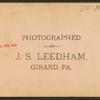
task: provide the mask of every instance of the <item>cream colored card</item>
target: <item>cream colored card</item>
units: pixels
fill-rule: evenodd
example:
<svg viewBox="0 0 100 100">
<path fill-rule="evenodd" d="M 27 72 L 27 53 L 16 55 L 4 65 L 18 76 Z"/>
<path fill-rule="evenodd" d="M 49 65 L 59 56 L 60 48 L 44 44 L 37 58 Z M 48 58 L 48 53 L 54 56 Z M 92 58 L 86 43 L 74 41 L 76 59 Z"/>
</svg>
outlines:
<svg viewBox="0 0 100 100">
<path fill-rule="evenodd" d="M 21 3 L 17 4 L 11 3 L 7 4 L 7 3 L 3 4 L 3 2 L 0 6 L 0 96 L 100 96 L 100 4 L 92 3 L 35 3 Z"/>
</svg>

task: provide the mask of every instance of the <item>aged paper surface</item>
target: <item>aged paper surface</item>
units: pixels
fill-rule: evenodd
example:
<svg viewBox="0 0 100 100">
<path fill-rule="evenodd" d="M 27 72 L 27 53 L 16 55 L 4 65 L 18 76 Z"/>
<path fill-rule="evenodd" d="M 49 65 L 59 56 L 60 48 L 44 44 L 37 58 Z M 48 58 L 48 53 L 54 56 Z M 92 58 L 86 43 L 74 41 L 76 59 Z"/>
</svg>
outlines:
<svg viewBox="0 0 100 100">
<path fill-rule="evenodd" d="M 50 3 L 52 4 L 44 3 L 39 4 L 35 3 L 27 3 L 13 4 L 15 3 L 9 4 L 5 4 L 1 3 L 0 6 L 0 96 L 100 96 L 100 38 L 100 4 L 92 3 L 84 4 L 86 3 L 69 3 L 65 4 L 61 3 Z"/>
</svg>

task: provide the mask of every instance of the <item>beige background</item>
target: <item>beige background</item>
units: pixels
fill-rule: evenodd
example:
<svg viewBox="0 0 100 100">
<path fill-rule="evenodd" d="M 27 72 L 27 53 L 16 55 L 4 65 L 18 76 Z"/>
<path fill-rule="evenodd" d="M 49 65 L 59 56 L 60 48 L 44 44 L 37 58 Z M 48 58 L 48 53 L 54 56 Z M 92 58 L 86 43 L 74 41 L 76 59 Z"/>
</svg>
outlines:
<svg viewBox="0 0 100 100">
<path fill-rule="evenodd" d="M 59 4 L 55 3 L 50 4 L 46 3 L 45 4 L 41 3 L 42 4 L 22 4 L 15 4 L 11 3 L 13 4 L 0 4 L 0 44 L 11 43 L 16 43 L 19 45 L 15 48 L 0 48 L 0 96 L 100 96 L 100 12 L 99 8 L 100 4 L 88 4 L 81 3 L 71 4 L 72 3 L 65 4 L 61 3 Z M 51 50 L 55 52 L 85 52 L 87 56 L 88 61 L 60 61 L 62 62 L 56 61 L 39 61 L 39 63 L 46 64 L 51 63 L 63 64 L 61 63 L 71 64 L 73 70 L 69 71 L 32 71 L 29 66 L 34 63 L 38 63 L 38 62 L 35 58 L 31 61 L 27 61 L 23 60 L 21 61 L 17 61 L 15 60 L 17 52 L 22 52 L 23 54 L 26 52 L 34 52 L 38 51 L 45 52 L 50 52 Z M 26 41 L 21 42 L 21 35 L 24 34 L 33 34 L 31 33 L 40 34 L 50 34 L 48 33 L 57 34 L 67 34 L 65 33 L 71 34 L 75 33 L 81 35 L 82 39 L 79 41 L 64 41 L 54 42 Z M 45 48 L 41 47 L 48 44 L 54 44 L 61 45 L 61 48 L 57 49 Z"/>
</svg>

